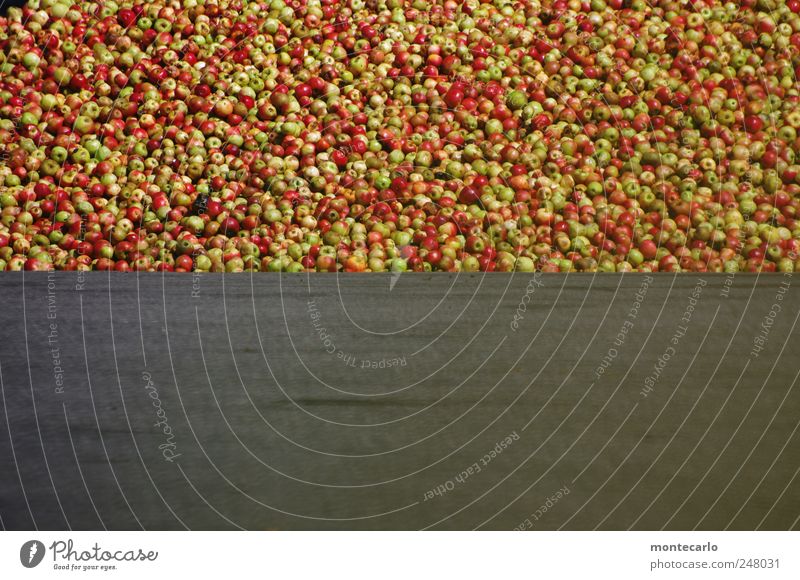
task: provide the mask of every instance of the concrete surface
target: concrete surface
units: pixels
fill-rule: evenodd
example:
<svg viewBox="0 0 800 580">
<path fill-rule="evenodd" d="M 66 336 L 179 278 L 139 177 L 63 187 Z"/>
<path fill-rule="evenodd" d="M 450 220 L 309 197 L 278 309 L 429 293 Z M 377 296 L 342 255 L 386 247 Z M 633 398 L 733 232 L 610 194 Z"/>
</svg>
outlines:
<svg viewBox="0 0 800 580">
<path fill-rule="evenodd" d="M 492 275 L 144 275 L 99 273 L 9 274 L 0 275 L 0 522 L 5 529 L 514 529 L 797 529 L 800 513 L 798 347 L 798 292 L 790 276 Z"/>
</svg>

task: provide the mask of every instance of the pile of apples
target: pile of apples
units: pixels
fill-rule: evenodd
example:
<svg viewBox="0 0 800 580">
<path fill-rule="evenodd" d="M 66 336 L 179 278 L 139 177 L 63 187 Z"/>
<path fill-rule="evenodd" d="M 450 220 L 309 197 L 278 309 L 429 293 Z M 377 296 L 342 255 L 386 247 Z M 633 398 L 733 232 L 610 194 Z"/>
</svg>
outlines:
<svg viewBox="0 0 800 580">
<path fill-rule="evenodd" d="M 800 267 L 800 164 L 800 92 L 800 0 L 531 0 L 106 0 L 31 0 L 0 18 L 0 270 L 381 272 L 386 271 L 637 271 L 792 272 Z"/>
</svg>

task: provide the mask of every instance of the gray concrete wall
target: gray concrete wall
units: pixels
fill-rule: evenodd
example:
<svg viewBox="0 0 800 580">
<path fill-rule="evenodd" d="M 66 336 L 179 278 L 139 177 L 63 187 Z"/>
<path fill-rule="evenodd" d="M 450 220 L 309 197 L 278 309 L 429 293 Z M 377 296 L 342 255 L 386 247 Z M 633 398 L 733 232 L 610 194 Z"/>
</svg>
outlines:
<svg viewBox="0 0 800 580">
<path fill-rule="evenodd" d="M 800 403 L 797 324 L 800 300 L 789 276 L 493 275 L 167 275 L 45 273 L 0 275 L 0 520 L 5 529 L 419 529 L 692 529 L 798 529 L 800 498 L 798 435 Z"/>
</svg>

